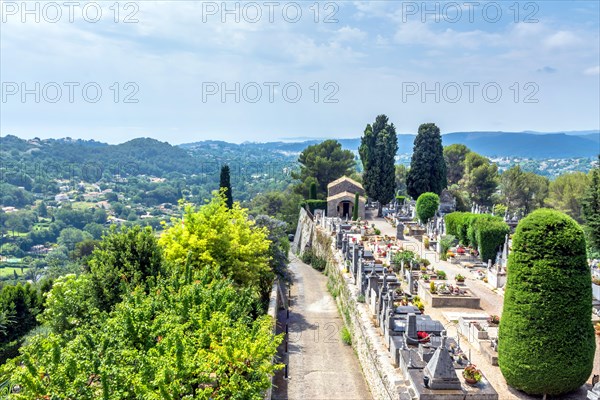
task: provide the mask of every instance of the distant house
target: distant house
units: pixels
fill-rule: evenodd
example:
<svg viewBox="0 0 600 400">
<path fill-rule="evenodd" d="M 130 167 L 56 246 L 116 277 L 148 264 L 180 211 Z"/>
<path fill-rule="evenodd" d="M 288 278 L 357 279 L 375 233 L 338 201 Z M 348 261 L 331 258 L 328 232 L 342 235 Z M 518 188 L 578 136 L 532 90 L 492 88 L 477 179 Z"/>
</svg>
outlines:
<svg viewBox="0 0 600 400">
<path fill-rule="evenodd" d="M 350 218 L 352 217 L 354 208 L 355 194 L 359 193 L 358 215 L 360 219 L 365 219 L 365 207 L 366 199 L 364 196 L 364 189 L 361 184 L 348 177 L 344 176 L 328 184 L 327 211 L 327 216 L 331 217 Z"/>
<path fill-rule="evenodd" d="M 55 196 L 55 200 L 56 202 L 60 202 L 69 201 L 69 196 L 65 193 L 60 193 L 56 195 Z"/>
</svg>

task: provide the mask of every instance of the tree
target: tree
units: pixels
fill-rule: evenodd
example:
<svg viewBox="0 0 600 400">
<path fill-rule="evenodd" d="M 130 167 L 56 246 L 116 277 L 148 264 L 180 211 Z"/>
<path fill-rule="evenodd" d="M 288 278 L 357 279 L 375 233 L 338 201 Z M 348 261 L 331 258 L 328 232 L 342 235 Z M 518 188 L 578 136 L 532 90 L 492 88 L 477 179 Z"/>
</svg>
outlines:
<svg viewBox="0 0 600 400">
<path fill-rule="evenodd" d="M 408 172 L 408 168 L 401 164 L 395 166 L 395 177 L 396 193 L 397 195 L 406 196 L 407 194 L 407 190 L 406 181 Z"/>
<path fill-rule="evenodd" d="M 356 194 L 355 192 L 355 197 L 353 211 L 352 220 L 354 221 L 358 220 L 359 216 L 360 196 L 358 192 Z"/>
<path fill-rule="evenodd" d="M 47 207 L 44 201 L 41 201 L 38 206 L 37 208 L 37 212 L 40 217 L 46 217 L 48 216 Z"/>
<path fill-rule="evenodd" d="M 473 152 L 469 152 L 465 158 L 465 175 L 463 183 L 470 196 L 471 200 L 481 205 L 492 206 L 492 196 L 495 192 L 498 184 L 498 169 L 496 165 L 492 163 L 485 157 Z"/>
<path fill-rule="evenodd" d="M 139 285 L 145 287 L 149 286 L 151 279 L 157 277 L 163 270 L 162 263 L 163 257 L 156 238 L 151 228 L 135 226 L 131 228 L 126 227 L 119 230 L 113 227 L 110 232 L 99 244 L 95 249 L 89 262 L 96 297 L 101 310 L 110 310 L 117 303 L 121 301 L 121 297 L 126 291 Z"/>
<path fill-rule="evenodd" d="M 428 192 L 432 192 L 439 195 L 442 191 L 447 186 L 446 167 L 443 154 L 442 140 L 439 128 L 434 123 L 429 123 L 420 125 L 414 144 L 410 168 L 407 178 L 407 191 L 410 196 L 416 199 L 423 193 Z"/>
<path fill-rule="evenodd" d="M 318 199 L 317 198 L 317 186 L 316 182 L 311 182 L 310 187 L 309 195 L 309 199 L 314 200 Z"/>
<path fill-rule="evenodd" d="M 289 189 L 284 192 L 269 192 L 261 194 L 252 199 L 250 207 L 250 214 L 256 216 L 263 214 L 268 215 L 282 221 L 286 222 L 287 226 L 287 232 L 291 233 L 295 233 L 297 225 L 300 203 L 303 199 L 299 194 L 293 193 Z"/>
<path fill-rule="evenodd" d="M 225 196 L 225 203 L 227 208 L 231 209 L 233 205 L 233 200 L 230 179 L 230 169 L 228 165 L 224 165 L 221 169 L 220 176 L 220 188 L 223 192 Z"/>
<path fill-rule="evenodd" d="M 74 251 L 76 244 L 85 240 L 90 240 L 94 237 L 89 233 L 76 228 L 64 228 L 61 232 L 58 238 L 58 244 L 66 247 L 68 251 Z"/>
<path fill-rule="evenodd" d="M 600 252 L 600 157 L 599 155 L 598 164 L 590 173 L 591 177 L 591 183 L 584 196 L 582 202 L 583 216 L 586 223 L 586 228 L 590 243 L 590 247 L 596 251 Z"/>
<path fill-rule="evenodd" d="M 342 150 L 341 144 L 335 140 L 327 140 L 318 144 L 312 145 L 303 150 L 298 159 L 300 166 L 300 172 L 292 172 L 292 178 L 300 180 L 300 182 L 295 188 L 295 192 L 302 195 L 305 199 L 309 197 L 309 190 L 311 182 L 316 182 L 317 186 L 317 198 L 322 199 L 326 198 L 327 189 L 327 185 L 331 182 L 343 176 L 350 176 L 355 169 L 354 154 L 348 150 Z"/>
<path fill-rule="evenodd" d="M 544 202 L 548 194 L 548 187 L 549 183 L 548 179 L 531 172 L 526 172 L 521 169 L 520 166 L 516 165 L 503 172 L 500 178 L 500 191 L 505 203 L 509 210 L 521 210 L 526 214 L 544 205 Z"/>
<path fill-rule="evenodd" d="M 458 184 L 463 177 L 465 172 L 465 159 L 467 154 L 471 152 L 468 147 L 462 144 L 453 144 L 442 148 L 447 170 L 447 185 Z"/>
<path fill-rule="evenodd" d="M 544 394 L 557 395 L 577 389 L 586 382 L 592 370 L 595 351 L 595 338 L 590 316 L 592 306 L 591 277 L 586 258 L 585 238 L 581 227 L 570 217 L 557 211 L 546 209 L 541 209 L 533 212 L 520 222 L 514 235 L 508 265 L 508 272 L 503 311 L 499 334 L 499 365 L 503 375 L 509 385 L 530 394 Z"/>
<path fill-rule="evenodd" d="M 427 192 L 420 195 L 416 203 L 416 212 L 419 219 L 421 223 L 425 224 L 434 216 L 437 211 L 439 207 L 440 202 L 439 197 L 437 194 L 431 192 Z"/>
<path fill-rule="evenodd" d="M 395 195 L 395 157 L 398 150 L 396 131 L 394 125 L 388 123 L 388 117 L 384 115 L 378 115 L 373 125 L 367 125 L 362 138 L 359 153 L 364 170 L 363 177 L 365 192 L 369 198 L 379 203 L 378 216 L 382 217 L 382 206 L 392 201 Z"/>
<path fill-rule="evenodd" d="M 241 208 L 238 203 L 234 203 L 233 209 L 227 209 L 224 197 L 217 193 L 210 202 L 197 209 L 189 205 L 185 206 L 184 223 L 174 219 L 173 224 L 161 237 L 160 242 L 164 249 L 165 258 L 172 263 L 182 269 L 188 264 L 194 269 L 198 269 L 208 265 L 214 269 L 219 269 L 223 275 L 231 279 L 240 285 L 259 287 L 261 282 L 270 277 L 267 235 L 266 229 L 260 229 L 255 226 L 255 222 L 248 219 L 247 210 Z"/>
<path fill-rule="evenodd" d="M 590 179 L 584 172 L 574 172 L 560 175 L 555 180 L 550 182 L 548 192 L 548 196 L 546 200 L 546 204 L 551 207 L 560 211 L 564 212 L 579 222 L 583 222 L 582 213 L 582 201 L 586 191 L 590 184 Z"/>
</svg>

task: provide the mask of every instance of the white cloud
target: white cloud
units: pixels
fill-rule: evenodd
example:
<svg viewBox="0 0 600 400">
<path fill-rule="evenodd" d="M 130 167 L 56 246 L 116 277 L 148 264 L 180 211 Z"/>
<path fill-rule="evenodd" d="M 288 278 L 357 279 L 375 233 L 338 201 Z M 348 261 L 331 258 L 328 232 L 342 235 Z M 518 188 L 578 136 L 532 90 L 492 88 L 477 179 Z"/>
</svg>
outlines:
<svg viewBox="0 0 600 400">
<path fill-rule="evenodd" d="M 572 47 L 577 46 L 583 42 L 575 33 L 568 31 L 559 31 L 547 37 L 544 41 L 544 46 L 550 49 L 563 49 Z"/>
<path fill-rule="evenodd" d="M 591 67 L 584 70 L 584 74 L 587 75 L 593 76 L 600 75 L 600 66 L 594 66 L 596 67 Z"/>
</svg>

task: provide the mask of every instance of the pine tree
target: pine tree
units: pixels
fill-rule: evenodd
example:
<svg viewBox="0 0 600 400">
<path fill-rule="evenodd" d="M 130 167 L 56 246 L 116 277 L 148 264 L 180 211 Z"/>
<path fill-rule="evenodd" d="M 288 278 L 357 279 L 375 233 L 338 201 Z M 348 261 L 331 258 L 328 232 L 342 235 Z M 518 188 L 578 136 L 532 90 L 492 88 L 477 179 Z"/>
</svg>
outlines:
<svg viewBox="0 0 600 400">
<path fill-rule="evenodd" d="M 407 177 L 407 192 L 412 198 L 416 199 L 423 193 L 428 192 L 432 192 L 439 195 L 447 185 L 446 166 L 443 154 L 442 140 L 439 128 L 434 123 L 429 123 L 420 125 L 417 136 L 415 138 L 410 170 Z"/>
<path fill-rule="evenodd" d="M 233 205 L 233 200 L 230 179 L 230 170 L 228 165 L 224 165 L 221 169 L 220 178 L 220 186 L 221 190 L 223 190 L 226 197 L 226 205 L 230 210 Z"/>
<path fill-rule="evenodd" d="M 590 244 L 590 247 L 600 252 L 600 155 L 599 157 L 599 166 L 595 168 L 591 171 L 591 183 L 586 192 L 582 202 L 583 216 L 586 223 L 586 229 Z"/>
<path fill-rule="evenodd" d="M 388 117 L 385 115 L 379 115 L 373 125 L 367 125 L 362 138 L 359 150 L 360 157 L 364 168 L 363 181 L 366 194 L 369 198 L 378 202 L 379 204 L 378 216 L 382 216 L 382 206 L 388 203 L 394 198 L 395 192 L 395 158 L 398 148 L 396 132 L 394 125 L 388 123 Z"/>
</svg>

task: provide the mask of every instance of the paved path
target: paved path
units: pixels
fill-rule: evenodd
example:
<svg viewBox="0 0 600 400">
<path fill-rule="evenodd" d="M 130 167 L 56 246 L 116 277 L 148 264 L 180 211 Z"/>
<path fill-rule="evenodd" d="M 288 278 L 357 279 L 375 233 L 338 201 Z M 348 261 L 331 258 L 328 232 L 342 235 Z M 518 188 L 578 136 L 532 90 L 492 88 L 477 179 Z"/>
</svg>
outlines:
<svg viewBox="0 0 600 400">
<path fill-rule="evenodd" d="M 272 399 L 309 400 L 349 399 L 364 400 L 372 398 L 364 379 L 358 359 L 351 346 L 345 345 L 341 339 L 341 330 L 344 325 L 333 298 L 326 290 L 327 277 L 302 262 L 295 255 L 290 255 L 291 262 L 289 267 L 295 277 L 291 290 L 291 303 L 288 324 L 289 335 L 288 354 L 283 350 L 286 345 L 282 345 L 280 362 L 284 363 L 289 362 L 289 380 L 282 379 L 284 371 L 278 372 L 275 377 L 275 386 Z M 278 323 L 281 331 L 285 331 L 286 311 L 281 311 Z"/>
</svg>

